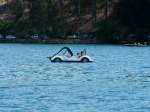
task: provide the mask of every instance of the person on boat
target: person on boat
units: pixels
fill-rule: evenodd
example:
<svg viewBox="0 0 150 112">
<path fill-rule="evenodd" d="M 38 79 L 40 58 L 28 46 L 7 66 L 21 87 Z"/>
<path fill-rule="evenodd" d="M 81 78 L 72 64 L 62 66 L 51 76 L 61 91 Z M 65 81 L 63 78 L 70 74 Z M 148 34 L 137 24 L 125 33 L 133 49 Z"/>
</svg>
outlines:
<svg viewBox="0 0 150 112">
<path fill-rule="evenodd" d="M 77 57 L 80 58 L 80 53 L 77 53 Z"/>
<path fill-rule="evenodd" d="M 84 55 L 84 51 L 81 51 L 80 56 L 82 57 Z"/>
<path fill-rule="evenodd" d="M 139 46 L 142 44 L 139 42 L 136 44 Z"/>
<path fill-rule="evenodd" d="M 77 57 L 79 58 L 83 56 L 83 51 L 79 52 L 81 53 L 77 53 Z"/>
<path fill-rule="evenodd" d="M 135 43 L 134 41 L 134 45 L 137 45 L 136 41 Z"/>
<path fill-rule="evenodd" d="M 77 53 L 77 57 L 79 58 L 85 55 L 86 55 L 86 49 L 84 49 L 79 53 Z"/>
</svg>

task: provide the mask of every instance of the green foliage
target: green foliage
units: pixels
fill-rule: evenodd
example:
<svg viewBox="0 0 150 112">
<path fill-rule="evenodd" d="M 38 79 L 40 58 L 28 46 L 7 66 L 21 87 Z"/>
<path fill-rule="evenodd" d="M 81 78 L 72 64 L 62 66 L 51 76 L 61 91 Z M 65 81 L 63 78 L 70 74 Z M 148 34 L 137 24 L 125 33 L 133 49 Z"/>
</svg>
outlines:
<svg viewBox="0 0 150 112">
<path fill-rule="evenodd" d="M 96 24 L 95 27 L 97 36 L 103 37 L 104 40 L 113 40 L 115 36 L 120 34 L 120 25 L 117 24 L 120 23 L 124 26 L 121 29 L 126 29 L 124 30 L 129 31 L 129 29 L 147 29 L 145 30 L 150 29 L 150 17 L 149 12 L 150 8 L 150 4 L 149 0 L 118 0 L 117 3 L 118 1 L 117 6 L 113 7 L 115 2 L 116 5 L 116 1 L 110 0 L 72 0 L 68 1 L 68 4 L 62 0 L 13 0 L 11 4 L 10 5 L 11 11 L 15 17 L 14 19 L 15 23 L 11 24 L 11 22 L 7 20 L 4 21 L 0 23 L 0 31 L 5 31 L 6 33 L 6 28 L 8 30 L 13 24 L 13 31 L 17 31 L 21 32 L 21 30 L 27 30 L 23 32 L 29 33 L 50 34 L 65 34 L 69 32 L 74 28 L 70 26 L 67 21 L 70 21 L 71 26 L 76 26 L 75 24 L 79 18 L 77 18 L 77 20 L 75 15 L 79 16 L 85 15 L 91 13 L 92 17 L 93 17 L 90 21 L 95 20 L 96 23 L 96 17 L 101 19 Z M 110 20 L 112 14 L 109 14 L 113 12 L 115 18 L 117 22 Z M 98 9 L 102 8 L 100 9 L 102 13 L 97 15 L 97 9 Z M 74 18 L 72 13 L 70 12 L 75 11 L 75 13 Z M 63 12 L 68 9 L 72 10 L 71 11 Z M 63 9 L 65 5 L 65 9 L 63 11 Z M 101 20 L 104 18 L 105 16 L 105 20 Z M 76 21 L 73 24 L 72 21 Z M 20 30 L 15 30 L 18 28 Z"/>
<path fill-rule="evenodd" d="M 117 39 L 117 38 L 119 34 L 119 25 L 115 22 L 112 20 L 104 20 L 100 21 L 95 24 L 96 32 L 97 37 L 100 37 L 97 39 L 102 40 L 108 42 L 112 42 Z"/>
<path fill-rule="evenodd" d="M 0 20 L 0 33 L 3 34 L 4 34 L 13 26 L 14 22 L 10 20 Z"/>
<path fill-rule="evenodd" d="M 41 0 L 43 1 L 39 0 L 34 1 L 36 0 L 30 0 L 31 7 L 30 8 L 30 18 L 29 18 L 31 22 L 31 24 L 32 26 L 37 28 L 37 30 L 42 31 L 40 30 L 44 30 L 44 28 L 46 25 L 46 23 L 48 19 L 48 17 L 47 19 L 48 15 L 47 8 L 48 10 L 47 4 L 47 0 Z"/>
<path fill-rule="evenodd" d="M 150 1 L 148 0 L 119 0 L 119 2 L 115 10 L 117 19 L 122 23 L 120 24 L 122 24 L 129 27 L 136 28 L 138 27 L 143 28 L 150 28 L 150 13 L 149 15 L 150 7 Z"/>
<path fill-rule="evenodd" d="M 60 6 L 59 8 L 58 2 L 51 0 L 35 0 L 37 1 L 33 0 L 31 0 L 29 1 L 30 5 L 30 15 L 29 19 L 31 28 L 36 29 L 32 32 L 41 33 L 59 33 L 63 31 L 65 31 L 65 26 L 67 26 L 65 20 L 65 19 L 62 14 L 61 11 Z"/>
</svg>

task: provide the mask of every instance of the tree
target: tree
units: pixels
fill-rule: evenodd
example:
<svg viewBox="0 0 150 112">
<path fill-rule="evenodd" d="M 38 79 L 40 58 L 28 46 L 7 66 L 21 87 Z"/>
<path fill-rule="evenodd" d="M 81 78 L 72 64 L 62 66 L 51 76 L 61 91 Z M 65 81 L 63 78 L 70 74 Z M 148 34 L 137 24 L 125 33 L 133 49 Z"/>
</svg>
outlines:
<svg viewBox="0 0 150 112">
<path fill-rule="evenodd" d="M 96 18 L 97 14 L 96 16 L 97 9 L 96 4 L 97 4 L 96 0 L 93 0 L 92 3 L 92 15 L 94 19 L 94 22 L 96 22 Z"/>
<path fill-rule="evenodd" d="M 29 14 L 30 28 L 32 28 L 32 33 L 40 33 L 44 34 L 48 33 L 52 34 L 56 33 L 60 33 L 60 31 L 66 31 L 64 30 L 66 26 L 66 24 L 65 19 L 62 12 L 62 7 L 59 6 L 62 5 L 63 2 L 61 0 L 57 1 L 53 0 L 35 0 L 37 1 L 33 0 L 29 0 L 29 10 L 30 8 Z"/>
<path fill-rule="evenodd" d="M 29 18 L 31 22 L 31 23 L 33 26 L 34 27 L 35 27 L 37 31 L 35 32 L 40 32 L 44 33 L 46 29 L 46 24 L 48 20 L 48 7 L 47 0 L 41 0 L 43 1 L 39 0 L 34 1 L 36 0 L 30 0 L 30 18 Z"/>
<path fill-rule="evenodd" d="M 117 39 L 119 35 L 120 31 L 120 26 L 119 28 L 118 23 L 113 21 L 113 20 L 108 19 L 106 20 L 105 18 L 104 20 L 98 21 L 97 22 L 95 25 L 96 33 L 97 37 L 100 37 L 97 39 L 108 43 L 112 43 L 117 42 Z"/>
<path fill-rule="evenodd" d="M 10 20 L 4 20 L 0 19 L 0 30 L 1 34 L 5 35 L 9 29 L 13 26 L 14 22 Z"/>
<path fill-rule="evenodd" d="M 16 21 L 22 16 L 24 12 L 24 7 L 25 9 L 24 5 L 24 1 L 22 0 L 13 0 L 10 6 L 11 10 L 15 16 L 16 20 Z"/>
<path fill-rule="evenodd" d="M 149 12 L 150 8 L 150 1 L 148 0 L 120 0 L 116 8 L 116 16 L 118 20 L 119 20 L 121 24 L 129 27 L 136 28 L 150 28 L 150 16 Z"/>
</svg>

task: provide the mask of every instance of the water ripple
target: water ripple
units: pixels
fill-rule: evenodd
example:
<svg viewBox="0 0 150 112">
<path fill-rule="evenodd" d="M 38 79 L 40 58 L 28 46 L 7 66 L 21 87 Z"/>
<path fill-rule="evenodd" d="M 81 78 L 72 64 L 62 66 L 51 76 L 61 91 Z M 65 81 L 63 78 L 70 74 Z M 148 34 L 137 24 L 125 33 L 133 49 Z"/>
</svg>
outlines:
<svg viewBox="0 0 150 112">
<path fill-rule="evenodd" d="M 129 48 L 131 47 L 116 46 L 102 45 L 104 46 L 96 45 L 68 45 L 77 53 L 79 49 L 86 48 L 88 52 L 93 58 L 95 60 L 94 63 L 87 64 L 71 63 L 50 63 L 46 57 L 55 52 L 65 45 L 37 45 L 5 44 L 0 44 L 0 57 L 1 55 L 0 66 L 0 112 L 100 112 L 149 112 L 150 108 L 149 106 L 150 102 L 150 88 L 150 67 L 149 65 L 150 61 L 149 56 L 150 52 L 149 47 L 137 48 L 139 47 Z"/>
</svg>

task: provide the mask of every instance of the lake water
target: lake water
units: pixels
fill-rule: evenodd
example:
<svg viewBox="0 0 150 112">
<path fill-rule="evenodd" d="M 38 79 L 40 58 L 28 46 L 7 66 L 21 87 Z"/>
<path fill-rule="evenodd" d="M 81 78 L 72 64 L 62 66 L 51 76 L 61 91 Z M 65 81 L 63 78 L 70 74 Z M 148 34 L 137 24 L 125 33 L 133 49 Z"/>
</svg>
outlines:
<svg viewBox="0 0 150 112">
<path fill-rule="evenodd" d="M 51 55 L 66 45 L 34 45 L 28 44 L 23 45 L 19 44 L 0 44 L 0 112 L 150 112 L 150 47 L 128 47 L 122 46 L 100 45 L 67 45 L 72 48 L 75 53 L 83 48 L 87 50 L 89 55 L 94 59 L 94 63 L 51 63 L 46 57 Z"/>
</svg>

